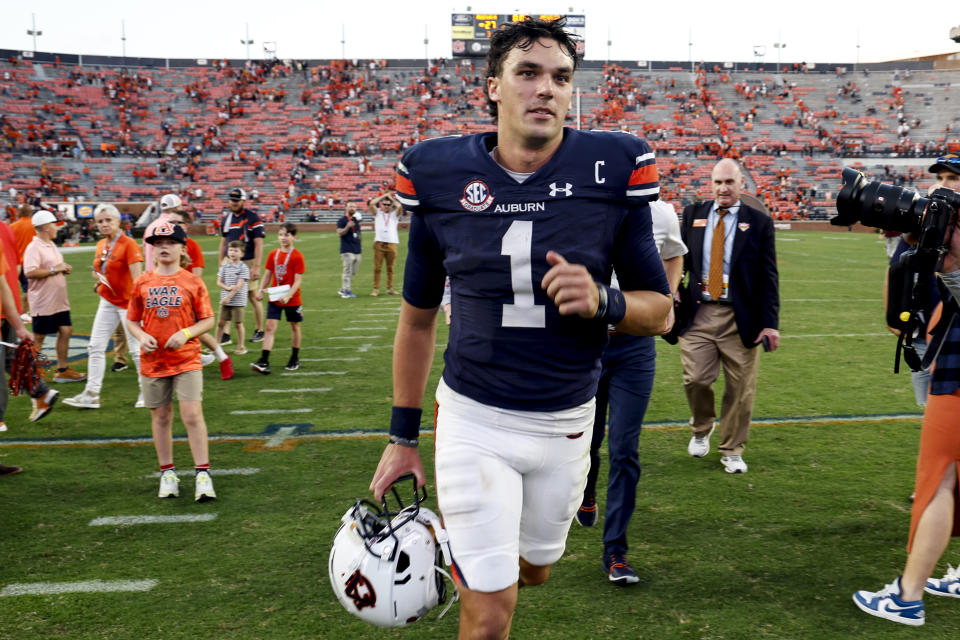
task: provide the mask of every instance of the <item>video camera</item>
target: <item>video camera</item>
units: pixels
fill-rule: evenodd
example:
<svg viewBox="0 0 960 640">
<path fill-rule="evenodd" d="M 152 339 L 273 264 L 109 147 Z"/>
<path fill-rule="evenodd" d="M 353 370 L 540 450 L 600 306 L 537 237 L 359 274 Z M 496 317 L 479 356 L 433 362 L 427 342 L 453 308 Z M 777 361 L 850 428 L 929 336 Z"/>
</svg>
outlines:
<svg viewBox="0 0 960 640">
<path fill-rule="evenodd" d="M 916 273 L 929 274 L 940 269 L 949 248 L 948 229 L 951 236 L 956 227 L 958 212 L 960 208 L 960 194 L 945 188 L 936 189 L 929 197 L 923 197 L 911 190 L 874 181 L 870 183 L 861 172 L 846 167 L 842 171 L 843 186 L 837 197 L 837 215 L 829 221 L 836 226 L 849 226 L 859 221 L 866 226 L 912 234 L 918 239 L 916 250 L 905 256 L 906 265 Z"/>
<path fill-rule="evenodd" d="M 894 368 L 898 372 L 901 353 L 912 371 L 918 371 L 930 365 L 925 357 L 923 363 L 913 345 L 914 334 L 925 331 L 926 318 L 923 313 L 923 302 L 917 283 L 942 269 L 944 259 L 949 250 L 952 235 L 956 231 L 960 201 L 960 194 L 949 189 L 939 188 L 926 198 L 901 187 L 869 181 L 861 172 L 846 167 L 842 171 L 843 186 L 837 197 L 837 216 L 831 219 L 831 225 L 848 226 L 858 221 L 865 225 L 886 230 L 912 234 L 917 240 L 916 247 L 902 254 L 899 265 L 891 267 L 889 280 L 887 324 L 900 330 Z"/>
</svg>

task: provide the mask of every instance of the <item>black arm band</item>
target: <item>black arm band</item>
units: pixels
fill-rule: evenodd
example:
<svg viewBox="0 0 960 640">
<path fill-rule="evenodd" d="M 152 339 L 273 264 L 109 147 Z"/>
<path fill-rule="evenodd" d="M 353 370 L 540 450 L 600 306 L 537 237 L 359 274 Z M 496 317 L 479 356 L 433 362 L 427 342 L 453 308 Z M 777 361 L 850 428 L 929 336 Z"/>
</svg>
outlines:
<svg viewBox="0 0 960 640">
<path fill-rule="evenodd" d="M 421 419 L 422 415 L 422 409 L 418 408 L 410 408 L 393 406 L 389 432 L 391 436 L 395 436 L 407 440 L 414 440 L 418 439 Z"/>
<path fill-rule="evenodd" d="M 626 316 L 626 300 L 621 291 L 599 282 L 597 282 L 599 297 L 597 312 L 594 318 L 602 320 L 611 325 L 616 325 Z"/>
</svg>

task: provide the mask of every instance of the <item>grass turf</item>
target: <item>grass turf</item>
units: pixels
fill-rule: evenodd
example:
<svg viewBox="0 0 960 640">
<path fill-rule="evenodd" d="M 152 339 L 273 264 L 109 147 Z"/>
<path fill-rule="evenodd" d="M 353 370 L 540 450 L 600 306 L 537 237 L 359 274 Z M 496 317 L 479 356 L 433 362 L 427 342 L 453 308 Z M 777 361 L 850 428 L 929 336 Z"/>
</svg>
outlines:
<svg viewBox="0 0 960 640">
<path fill-rule="evenodd" d="M 221 381 L 214 368 L 206 371 L 204 407 L 210 433 L 227 438 L 211 443 L 211 461 L 216 469 L 256 468 L 257 474 L 214 477 L 219 499 L 201 506 L 192 502 L 192 478 L 182 478 L 179 500 L 157 501 L 156 461 L 150 441 L 119 446 L 26 446 L 20 440 L 149 437 L 148 412 L 131 408 L 137 392 L 133 371 L 106 374 L 101 410 L 84 412 L 61 404 L 39 424 L 28 423 L 29 401 L 11 398 L 0 462 L 23 465 L 25 473 L 0 480 L 4 558 L 1 584 L 95 580 L 159 580 L 151 592 L 0 597 L 0 638 L 189 638 L 429 638 L 455 636 L 457 607 L 439 622 L 434 614 L 404 630 L 376 630 L 346 613 L 335 599 L 327 578 L 327 553 L 342 514 L 366 489 L 384 443 L 383 438 L 289 439 L 278 447 L 262 447 L 265 439 L 229 439 L 230 435 L 261 434 L 271 425 L 308 424 L 310 433 L 386 430 L 390 404 L 390 356 L 399 298 L 371 296 L 370 234 L 366 234 L 365 259 L 353 287 L 359 298 L 345 301 L 338 296 L 340 264 L 335 234 L 302 234 L 297 244 L 306 257 L 303 375 L 283 376 L 290 331 L 281 323 L 269 378 L 248 369 L 260 346 L 237 358 L 235 380 Z M 545 586 L 521 591 L 511 638 L 793 638 L 912 637 L 916 631 L 858 613 L 849 598 L 857 588 L 879 589 L 901 571 L 920 420 L 755 425 L 745 457 L 751 469 L 744 477 L 724 474 L 714 453 L 699 461 L 686 456 L 686 428 L 648 428 L 639 441 L 644 470 L 630 531 L 630 558 L 642 581 L 628 590 L 609 585 L 600 568 L 602 526 L 571 529 L 567 550 Z M 907 374 L 892 375 L 894 338 L 883 327 L 880 293 L 885 259 L 878 237 L 864 234 L 779 232 L 783 341 L 777 353 L 762 355 L 755 418 L 918 413 Z M 687 418 L 677 349 L 658 342 L 658 373 L 647 422 L 681 422 Z M 91 252 L 66 257 L 76 270 L 69 282 L 76 334 L 88 332 L 96 301 L 84 277 Z M 951 599 L 928 597 L 925 637 L 951 638 L 960 624 L 960 607 Z M 187 524 L 87 526 L 97 516 L 216 513 L 216 520 Z M 187 444 L 175 445 L 179 468 L 191 467 Z M 81 384 L 57 385 L 63 396 L 81 392 Z M 953 542 L 937 572 L 957 560 Z M 262 393 L 262 389 L 318 389 L 330 391 Z M 431 387 L 440 375 L 441 353 L 438 349 Z M 204 278 L 214 292 L 215 268 L 209 267 Z M 422 451 L 430 475 L 430 439 Z M 210 252 L 217 240 L 205 237 L 200 244 Z M 437 343 L 446 343 L 446 328 L 440 324 Z M 311 413 L 280 413 L 285 409 L 312 409 Z"/>
</svg>

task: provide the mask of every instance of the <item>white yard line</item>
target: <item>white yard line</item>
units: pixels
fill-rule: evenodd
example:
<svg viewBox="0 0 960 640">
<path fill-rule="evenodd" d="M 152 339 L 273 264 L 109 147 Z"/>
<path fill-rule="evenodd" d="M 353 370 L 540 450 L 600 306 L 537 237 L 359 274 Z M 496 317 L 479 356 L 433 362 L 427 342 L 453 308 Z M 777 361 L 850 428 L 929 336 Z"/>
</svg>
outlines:
<svg viewBox="0 0 960 640">
<path fill-rule="evenodd" d="M 12 583 L 6 586 L 0 592 L 0 597 L 27 595 L 47 595 L 71 593 L 138 592 L 148 591 L 158 584 L 158 580 L 100 580 L 69 582 Z"/>
<path fill-rule="evenodd" d="M 223 469 L 218 469 L 214 468 L 209 470 L 210 475 L 215 476 L 240 475 L 251 475 L 259 473 L 260 469 L 256 468 L 245 468 Z M 195 472 L 191 470 L 177 470 L 176 473 L 179 476 L 187 476 L 194 475 Z M 162 474 L 159 472 L 155 472 L 143 477 L 147 478 L 159 478 Z"/>
<path fill-rule="evenodd" d="M 346 375 L 347 372 L 343 371 L 331 371 L 311 372 L 286 372 L 279 374 L 282 376 L 308 376 L 331 375 Z"/>
<path fill-rule="evenodd" d="M 217 517 L 217 513 L 205 513 L 201 514 L 166 515 L 154 516 L 145 515 L 135 516 L 118 516 L 95 518 L 88 523 L 88 526 L 114 526 L 148 524 L 170 524 L 203 522 L 215 520 Z"/>
<path fill-rule="evenodd" d="M 297 428 L 290 426 L 280 428 L 262 445 L 266 448 L 274 448 L 282 446 L 287 439 L 296 434 Z"/>
<path fill-rule="evenodd" d="M 366 336 L 333 336 L 326 338 L 329 340 L 361 340 L 376 339 L 381 336 L 364 335 Z"/>
<path fill-rule="evenodd" d="M 259 393 L 312 393 L 327 392 L 332 390 L 332 388 L 326 387 L 322 387 L 318 388 L 304 388 L 282 389 L 260 389 Z"/>
<path fill-rule="evenodd" d="M 310 413 L 315 410 L 312 408 L 300 408 L 296 409 L 277 409 L 255 410 L 235 410 L 230 412 L 231 415 L 248 415 L 271 414 L 293 414 Z"/>
<path fill-rule="evenodd" d="M 347 357 L 343 358 L 300 358 L 299 360 L 302 362 L 349 362 L 359 361 L 362 359 L 358 357 Z"/>
</svg>

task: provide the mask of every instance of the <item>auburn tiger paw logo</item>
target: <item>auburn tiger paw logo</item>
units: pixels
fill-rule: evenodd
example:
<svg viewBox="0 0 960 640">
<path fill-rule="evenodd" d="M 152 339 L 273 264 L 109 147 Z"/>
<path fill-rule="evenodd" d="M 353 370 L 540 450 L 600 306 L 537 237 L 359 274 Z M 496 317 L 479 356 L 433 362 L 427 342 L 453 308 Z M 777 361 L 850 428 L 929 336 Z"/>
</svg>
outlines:
<svg viewBox="0 0 960 640">
<path fill-rule="evenodd" d="M 351 599 L 358 610 L 361 610 L 366 607 L 371 607 L 375 606 L 377 597 L 374 589 L 367 577 L 360 573 L 359 568 L 348 578 L 345 584 L 345 595 Z"/>
</svg>

